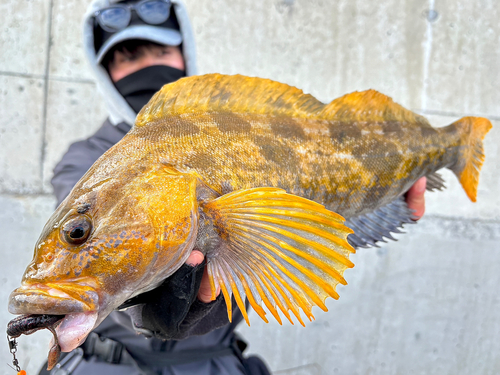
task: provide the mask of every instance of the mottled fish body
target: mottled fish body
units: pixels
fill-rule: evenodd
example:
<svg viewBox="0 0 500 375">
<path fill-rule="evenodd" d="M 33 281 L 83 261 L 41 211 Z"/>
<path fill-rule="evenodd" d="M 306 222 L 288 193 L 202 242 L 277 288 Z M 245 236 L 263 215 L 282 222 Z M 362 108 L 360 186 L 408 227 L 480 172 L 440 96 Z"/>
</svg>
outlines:
<svg viewBox="0 0 500 375">
<path fill-rule="evenodd" d="M 157 163 L 163 162 L 185 171 L 193 171 L 208 185 L 221 195 L 237 190 L 266 186 L 279 187 L 289 192 L 315 201 L 347 218 L 371 211 L 392 201 L 404 192 L 420 177 L 431 174 L 439 169 L 453 165 L 459 158 L 462 132 L 469 132 L 467 120 L 442 128 L 433 128 L 420 116 L 414 115 L 416 122 L 352 122 L 240 113 L 202 113 L 190 115 L 180 115 L 179 119 L 165 118 L 143 127 L 137 127 L 129 134 L 130 142 L 147 143 L 143 152 L 155 158 Z M 376 92 L 366 92 L 369 101 L 369 96 L 388 98 Z M 189 126 L 182 122 L 189 119 Z M 124 150 L 131 146 L 123 144 Z"/>
<path fill-rule="evenodd" d="M 441 188 L 441 181 L 434 172 L 447 166 L 456 174 L 470 198 L 475 201 L 479 171 L 484 159 L 482 140 L 492 124 L 486 119 L 466 117 L 445 128 L 432 128 L 424 118 L 405 109 L 377 91 L 356 92 L 325 104 L 295 88 L 265 79 L 215 75 L 186 78 L 166 86 L 139 112 L 135 126 L 123 139 L 100 158 L 79 182 L 47 223 L 36 246 L 34 259 L 26 270 L 21 287 L 12 292 L 9 309 L 13 314 L 51 314 L 67 316 L 56 329 L 63 352 L 79 345 L 89 332 L 126 300 L 155 287 L 179 268 L 195 247 L 206 254 L 213 297 L 219 287 L 225 297 L 230 317 L 232 295 L 248 322 L 243 300 L 246 296 L 258 315 L 267 321 L 264 307 L 281 323 L 279 311 L 292 322 L 291 314 L 303 324 L 299 308 L 312 320 L 311 308 L 316 305 L 326 311 L 326 297 L 338 298 L 335 288 L 338 283 L 346 284 L 342 273 L 353 265 L 349 258 L 355 247 L 374 245 L 410 219 L 412 214 L 400 198 L 419 177 L 427 176 L 431 187 Z M 68 330 L 81 332 L 78 338 L 69 337 Z"/>
</svg>

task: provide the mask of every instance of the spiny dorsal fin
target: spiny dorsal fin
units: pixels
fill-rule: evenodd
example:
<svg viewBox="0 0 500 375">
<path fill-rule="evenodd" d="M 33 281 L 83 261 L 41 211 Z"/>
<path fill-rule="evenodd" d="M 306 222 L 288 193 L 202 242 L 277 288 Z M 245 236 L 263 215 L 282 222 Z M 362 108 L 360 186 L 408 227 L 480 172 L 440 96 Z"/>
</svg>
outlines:
<svg viewBox="0 0 500 375">
<path fill-rule="evenodd" d="M 374 90 L 368 90 L 360 92 L 354 92 L 343 96 L 326 105 L 318 115 L 320 117 L 327 120 L 351 122 L 354 121 L 380 122 L 394 121 L 401 122 L 418 123 L 425 126 L 431 126 L 425 118 L 410 111 L 395 102 L 389 97 Z"/>
<path fill-rule="evenodd" d="M 325 105 L 312 96 L 304 93 L 300 89 L 267 79 L 238 75 L 230 76 L 218 74 L 208 74 L 201 76 L 188 77 L 164 86 L 139 113 L 136 122 L 136 126 L 142 126 L 151 121 L 160 119 L 166 116 L 197 112 L 208 112 L 215 111 L 219 112 L 250 113 L 278 115 L 286 115 L 296 117 L 314 117 Z"/>
</svg>

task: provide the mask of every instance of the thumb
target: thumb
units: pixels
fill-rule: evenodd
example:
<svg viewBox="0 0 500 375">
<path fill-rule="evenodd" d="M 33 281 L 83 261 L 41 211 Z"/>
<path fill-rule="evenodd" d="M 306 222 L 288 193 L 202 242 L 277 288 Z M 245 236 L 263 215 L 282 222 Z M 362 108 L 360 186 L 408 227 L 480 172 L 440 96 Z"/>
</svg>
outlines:
<svg viewBox="0 0 500 375">
<path fill-rule="evenodd" d="M 202 263 L 204 259 L 204 257 L 203 253 L 198 250 L 193 250 L 188 258 L 185 263 L 186 264 L 192 267 L 194 267 Z"/>
</svg>

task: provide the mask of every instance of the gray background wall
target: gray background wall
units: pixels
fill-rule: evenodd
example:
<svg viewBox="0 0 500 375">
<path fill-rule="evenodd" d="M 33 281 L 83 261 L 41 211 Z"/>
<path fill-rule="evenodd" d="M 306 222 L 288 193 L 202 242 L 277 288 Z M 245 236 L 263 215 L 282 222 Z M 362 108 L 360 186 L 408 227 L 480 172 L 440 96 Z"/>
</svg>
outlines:
<svg viewBox="0 0 500 375">
<path fill-rule="evenodd" d="M 427 194 L 427 215 L 396 242 L 379 249 L 360 250 L 354 257 L 356 267 L 345 274 L 350 286 L 339 288 L 340 301 L 328 300 L 329 313 L 316 310 L 316 320 L 305 327 L 262 323 L 254 313 L 251 317 L 252 327 L 241 326 L 240 332 L 250 341 L 250 351 L 264 356 L 276 374 L 500 374 L 500 323 L 497 318 L 500 307 L 500 251 L 497 244 L 500 237 L 499 151 L 500 131 L 500 6 L 496 0 L 430 0 L 426 1 L 302 0 L 244 1 L 238 0 L 187 0 L 198 45 L 200 72 L 238 73 L 270 78 L 300 87 L 325 102 L 351 91 L 373 88 L 387 94 L 406 107 L 427 116 L 435 126 L 447 125 L 465 114 L 491 118 L 494 126 L 485 143 L 486 157 L 476 205 L 469 202 L 452 173 L 444 173 L 449 187 L 446 192 Z M 8 294 L 18 285 L 41 228 L 55 206 L 49 183 L 53 167 L 70 143 L 92 134 L 106 117 L 84 58 L 80 42 L 81 17 L 89 1 L 75 0 L 0 0 L 0 154 L 1 296 L 0 328 L 12 318 L 6 311 Z M 41 332 L 20 339 L 20 362 L 33 374 L 45 358 L 50 334 Z M 11 362 L 6 343 L 0 353 L 0 363 Z M 0 373 L 13 374 L 7 365 L 0 365 Z"/>
</svg>

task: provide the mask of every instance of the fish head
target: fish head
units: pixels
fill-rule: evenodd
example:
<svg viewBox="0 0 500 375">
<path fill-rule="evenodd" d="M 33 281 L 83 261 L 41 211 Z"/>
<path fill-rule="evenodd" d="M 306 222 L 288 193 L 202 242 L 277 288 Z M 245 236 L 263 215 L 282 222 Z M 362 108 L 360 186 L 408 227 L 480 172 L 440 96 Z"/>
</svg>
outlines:
<svg viewBox="0 0 500 375">
<path fill-rule="evenodd" d="M 196 239 L 198 211 L 196 197 L 196 178 L 161 167 L 148 169 L 137 175 L 126 178 L 111 178 L 106 181 L 100 180 L 100 184 L 92 183 L 85 176 L 56 210 L 45 226 L 35 246 L 34 257 L 24 273 L 21 286 L 12 292 L 9 303 L 9 312 L 16 314 L 46 314 L 87 316 L 85 330 L 94 328 L 113 310 L 129 298 L 154 288 L 179 268 L 188 257 Z"/>
</svg>

